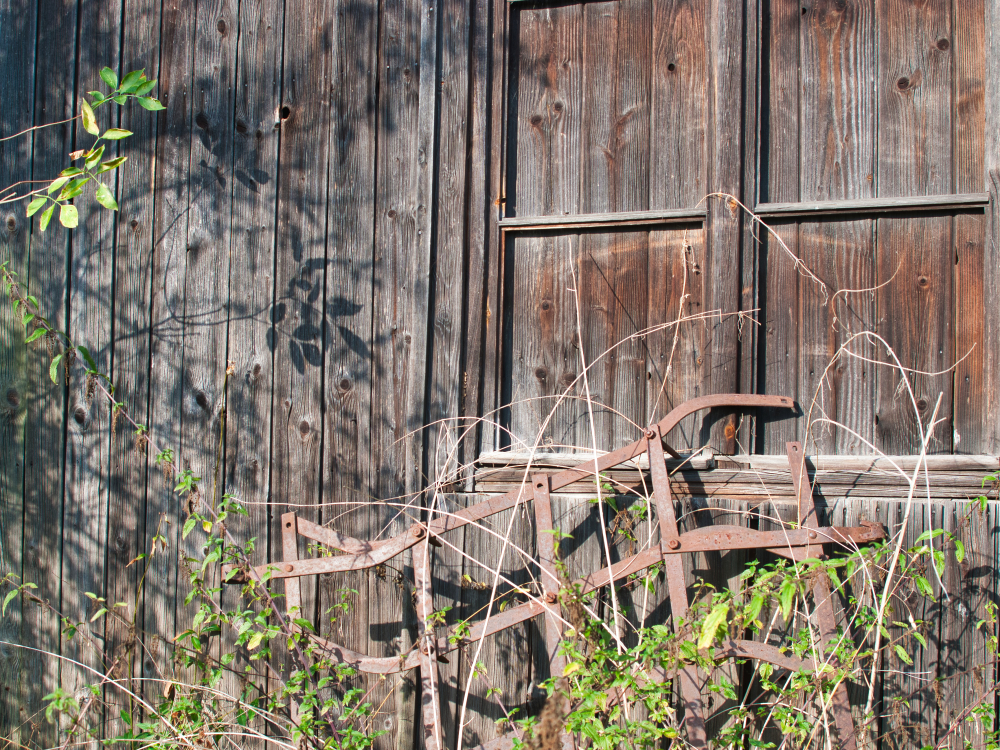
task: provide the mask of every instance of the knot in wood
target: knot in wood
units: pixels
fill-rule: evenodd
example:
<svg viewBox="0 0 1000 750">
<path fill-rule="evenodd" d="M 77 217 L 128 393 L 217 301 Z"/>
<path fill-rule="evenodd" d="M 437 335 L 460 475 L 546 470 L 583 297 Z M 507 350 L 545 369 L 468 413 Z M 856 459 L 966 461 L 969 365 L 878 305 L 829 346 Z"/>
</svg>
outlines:
<svg viewBox="0 0 1000 750">
<path fill-rule="evenodd" d="M 9 214 L 6 218 L 6 227 L 9 232 L 14 232 L 17 228 L 17 220 L 13 214 Z"/>
<path fill-rule="evenodd" d="M 350 391 L 354 385 L 349 377 L 345 377 L 340 380 L 338 385 L 340 390 L 345 393 Z"/>
<path fill-rule="evenodd" d="M 299 425 L 299 429 L 301 436 L 305 437 L 309 434 L 310 430 L 310 425 L 307 420 L 303 419 Z"/>
<path fill-rule="evenodd" d="M 950 44 L 949 40 L 945 38 L 940 38 L 936 43 L 936 48 L 941 51 L 948 51 L 950 47 Z"/>
<path fill-rule="evenodd" d="M 897 88 L 901 91 L 904 91 L 908 89 L 910 85 L 910 79 L 904 76 L 899 78 L 896 83 Z"/>
</svg>

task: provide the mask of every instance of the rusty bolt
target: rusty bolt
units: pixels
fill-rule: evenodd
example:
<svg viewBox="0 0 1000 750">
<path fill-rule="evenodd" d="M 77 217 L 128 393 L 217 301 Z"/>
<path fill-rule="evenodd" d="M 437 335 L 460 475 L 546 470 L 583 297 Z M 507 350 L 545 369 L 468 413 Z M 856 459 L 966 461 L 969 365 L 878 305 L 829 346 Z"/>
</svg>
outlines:
<svg viewBox="0 0 1000 750">
<path fill-rule="evenodd" d="M 431 650 L 430 647 L 429 643 L 426 642 L 421 645 L 420 650 L 424 655 L 429 655 Z"/>
<path fill-rule="evenodd" d="M 645 431 L 645 437 L 648 439 L 653 439 L 656 437 L 656 433 L 654 429 L 650 428 Z"/>
<path fill-rule="evenodd" d="M 667 545 L 670 549 L 675 550 L 679 549 L 681 545 L 679 540 L 675 538 L 668 540 Z"/>
<path fill-rule="evenodd" d="M 286 572 L 293 572 L 294 568 L 294 566 L 290 564 L 288 564 L 284 566 L 285 573 Z"/>
<path fill-rule="evenodd" d="M 814 531 L 810 530 L 808 533 L 808 538 L 813 539 L 817 538 L 817 533 Z"/>
<path fill-rule="evenodd" d="M 426 532 L 422 526 L 413 526 L 412 529 L 412 533 L 415 538 L 420 539 L 424 537 Z"/>
<path fill-rule="evenodd" d="M 556 603 L 557 599 L 557 593 L 553 592 L 546 593 L 544 598 L 547 603 L 552 604 Z"/>
</svg>

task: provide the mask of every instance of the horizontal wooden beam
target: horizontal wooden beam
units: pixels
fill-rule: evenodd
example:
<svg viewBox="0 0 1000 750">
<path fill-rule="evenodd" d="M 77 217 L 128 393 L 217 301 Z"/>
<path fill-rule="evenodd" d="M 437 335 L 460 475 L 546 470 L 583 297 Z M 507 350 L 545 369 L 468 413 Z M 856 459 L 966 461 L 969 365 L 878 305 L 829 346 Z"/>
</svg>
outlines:
<svg viewBox="0 0 1000 750">
<path fill-rule="evenodd" d="M 704 207 L 650 211 L 611 212 L 552 216 L 507 217 L 500 220 L 499 225 L 505 231 L 558 230 L 570 230 L 594 228 L 615 228 L 682 223 L 696 223 L 705 220 L 706 212 Z"/>
<path fill-rule="evenodd" d="M 891 198 L 781 203 L 762 203 L 755 206 L 754 213 L 763 218 L 787 218 L 813 216 L 818 217 L 848 214 L 882 214 L 912 212 L 953 211 L 958 210 L 983 209 L 988 205 L 988 193 L 971 193 Z"/>
</svg>

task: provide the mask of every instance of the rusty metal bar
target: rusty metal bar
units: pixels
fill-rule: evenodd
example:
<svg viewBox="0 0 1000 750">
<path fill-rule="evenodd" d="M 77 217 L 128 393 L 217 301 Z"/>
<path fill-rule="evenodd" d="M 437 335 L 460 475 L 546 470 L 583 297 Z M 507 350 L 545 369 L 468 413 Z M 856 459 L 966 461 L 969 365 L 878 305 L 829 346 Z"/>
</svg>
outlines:
<svg viewBox="0 0 1000 750">
<path fill-rule="evenodd" d="M 678 550 L 680 546 L 679 534 L 662 444 L 662 435 L 658 424 L 647 431 L 646 438 L 655 503 L 661 534 L 661 544 L 672 550 Z M 684 707 L 684 720 L 688 733 L 687 741 L 694 749 L 707 747 L 707 736 L 699 684 L 699 671 L 696 665 L 686 665 L 679 674 L 680 690 Z M 688 601 L 682 559 L 676 555 L 668 555 L 663 557 L 671 606 L 671 615 L 675 632 L 679 629 L 681 620 L 687 617 Z"/>
</svg>

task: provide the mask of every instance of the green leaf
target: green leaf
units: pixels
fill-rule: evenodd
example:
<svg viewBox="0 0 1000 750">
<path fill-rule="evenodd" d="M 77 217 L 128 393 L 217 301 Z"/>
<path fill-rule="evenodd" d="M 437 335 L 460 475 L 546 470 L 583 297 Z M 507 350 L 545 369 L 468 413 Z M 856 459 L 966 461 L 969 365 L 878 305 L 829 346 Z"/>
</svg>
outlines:
<svg viewBox="0 0 1000 750">
<path fill-rule="evenodd" d="M 913 665 L 913 661 L 912 659 L 903 648 L 901 645 L 897 644 L 893 647 L 899 659 L 908 665 Z"/>
<path fill-rule="evenodd" d="M 111 98 L 119 105 L 124 105 L 127 100 L 127 96 L 123 95 L 119 95 Z"/>
<path fill-rule="evenodd" d="M 61 188 L 67 183 L 69 182 L 71 175 L 64 175 L 57 178 L 51 183 L 47 189 L 48 194 L 51 195 L 52 194 Z"/>
<path fill-rule="evenodd" d="M 133 133 L 127 130 L 118 128 L 109 128 L 101 137 L 107 140 L 120 140 L 131 136 Z"/>
<path fill-rule="evenodd" d="M 78 175 L 85 173 L 83 169 L 76 167 L 70 167 L 60 172 L 60 176 L 72 177 Z"/>
<path fill-rule="evenodd" d="M 933 597 L 933 590 L 927 579 L 921 576 L 915 576 L 914 581 L 921 594 L 928 597 Z"/>
<path fill-rule="evenodd" d="M 47 210 L 42 213 L 40 220 L 40 229 L 43 233 L 47 228 L 53 215 L 56 205 L 52 204 Z"/>
<path fill-rule="evenodd" d="M 87 93 L 93 98 L 95 104 L 98 104 L 104 101 L 105 98 L 102 92 L 94 90 Z"/>
<path fill-rule="evenodd" d="M 7 594 L 3 601 L 2 610 L 1 614 L 5 616 L 7 608 L 11 601 L 15 599 L 19 593 L 19 589 L 14 589 Z"/>
<path fill-rule="evenodd" d="M 46 329 L 42 328 L 36 328 L 29 337 L 26 338 L 25 343 L 31 343 L 37 340 L 46 334 Z"/>
<path fill-rule="evenodd" d="M 125 93 L 131 93 L 136 87 L 140 85 L 144 77 L 144 70 L 139 70 L 128 73 L 122 80 L 119 90 Z"/>
<path fill-rule="evenodd" d="M 135 94 L 140 97 L 148 95 L 155 87 L 157 80 L 151 80 L 141 84 L 136 90 Z"/>
<path fill-rule="evenodd" d="M 759 615 L 763 607 L 764 601 L 764 596 L 760 593 L 756 593 L 753 597 L 745 612 L 745 615 L 748 621 L 755 621 Z"/>
<path fill-rule="evenodd" d="M 105 146 L 102 144 L 91 151 L 86 157 L 85 165 L 87 169 L 93 169 L 99 162 L 105 150 Z"/>
<path fill-rule="evenodd" d="M 84 359 L 89 369 L 96 371 L 97 367 L 95 360 L 87 347 L 81 345 L 76 347 L 77 349 Z"/>
<path fill-rule="evenodd" d="M 263 633 L 257 631 L 250 639 L 247 645 L 247 649 L 251 651 L 255 650 L 260 644 L 263 638 Z"/>
<path fill-rule="evenodd" d="M 115 169 L 128 160 L 126 156 L 122 156 L 104 162 L 97 171 L 96 173 L 99 174 Z"/>
<path fill-rule="evenodd" d="M 63 189 L 55 199 L 61 202 L 72 199 L 82 193 L 84 185 L 90 180 L 89 176 L 71 180 Z"/>
<path fill-rule="evenodd" d="M 115 71 L 114 71 L 108 67 L 104 67 L 100 72 L 100 77 L 108 87 L 109 86 L 112 90 L 117 89 L 118 85 L 118 77 Z"/>
<path fill-rule="evenodd" d="M 69 204 L 62 204 L 60 210 L 60 214 L 59 218 L 60 222 L 64 227 L 72 229 L 78 226 L 79 219 L 77 207 Z"/>
<path fill-rule="evenodd" d="M 119 207 L 110 189 L 105 184 L 100 183 L 95 196 L 97 201 L 104 207 L 113 211 L 117 211 Z"/>
<path fill-rule="evenodd" d="M 145 109 L 151 111 L 157 111 L 167 109 L 158 100 L 152 97 L 141 97 L 136 100 Z"/>
<path fill-rule="evenodd" d="M 27 217 L 31 217 L 41 209 L 48 200 L 43 196 L 39 196 L 30 202 L 27 208 L 26 215 Z"/>
<path fill-rule="evenodd" d="M 965 556 L 965 547 L 963 542 L 956 538 L 953 540 L 955 547 L 955 557 L 957 562 L 960 563 L 964 560 Z"/>
<path fill-rule="evenodd" d="M 49 374 L 51 379 L 53 383 L 58 384 L 58 367 L 63 355 L 62 352 L 54 357 L 50 364 Z"/>
<path fill-rule="evenodd" d="M 94 622 L 100 617 L 105 614 L 109 611 L 106 607 L 102 607 L 90 618 L 90 622 Z"/>
<path fill-rule="evenodd" d="M 719 628 L 725 625 L 729 607 L 728 603 L 722 603 L 715 606 L 706 618 L 702 626 L 700 637 L 697 646 L 698 650 L 710 647 L 714 641 Z"/>
<path fill-rule="evenodd" d="M 779 600 L 782 610 L 783 618 L 788 621 L 793 605 L 796 592 L 796 588 L 794 580 L 790 578 L 786 578 L 782 584 L 779 591 Z"/>
<path fill-rule="evenodd" d="M 913 631 L 913 637 L 920 643 L 923 648 L 927 648 L 927 643 L 925 637 L 918 631 Z"/>
<path fill-rule="evenodd" d="M 81 103 L 81 107 L 82 123 L 85 130 L 92 135 L 97 136 L 100 134 L 100 130 L 96 122 L 96 118 L 90 105 L 84 98 Z"/>
<path fill-rule="evenodd" d="M 182 532 L 182 539 L 186 539 L 195 526 L 198 519 L 194 516 L 190 516 L 186 521 L 183 527 Z"/>
</svg>

